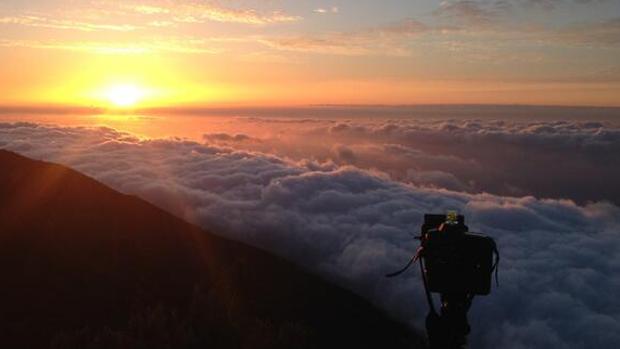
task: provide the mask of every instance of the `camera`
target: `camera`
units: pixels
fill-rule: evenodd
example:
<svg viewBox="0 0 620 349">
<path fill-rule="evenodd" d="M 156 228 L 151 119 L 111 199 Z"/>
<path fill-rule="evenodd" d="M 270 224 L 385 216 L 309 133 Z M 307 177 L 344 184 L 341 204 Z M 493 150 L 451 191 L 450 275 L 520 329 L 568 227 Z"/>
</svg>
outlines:
<svg viewBox="0 0 620 349">
<path fill-rule="evenodd" d="M 417 251 L 403 269 L 385 275 L 390 278 L 402 274 L 415 262 L 419 260 L 426 297 L 429 307 L 429 313 L 426 319 L 426 327 L 431 348 L 462 348 L 467 342 L 467 336 L 471 330 L 466 317 L 475 295 L 488 295 L 491 290 L 491 282 L 494 271 L 497 281 L 498 265 L 500 257 L 495 241 L 490 237 L 470 232 L 465 223 L 463 215 L 458 215 L 456 211 L 448 211 L 448 214 L 425 214 L 420 236 L 416 237 L 421 243 Z M 432 292 L 441 293 L 441 312 L 437 313 L 433 300 Z"/>
<path fill-rule="evenodd" d="M 421 228 L 422 256 L 424 263 L 424 272 L 429 291 L 445 294 L 489 295 L 491 288 L 492 275 L 497 266 L 498 258 L 494 259 L 494 254 L 498 256 L 495 242 L 492 238 L 482 235 L 469 232 L 464 222 L 464 216 L 452 212 L 447 215 L 441 214 L 426 214 Z"/>
</svg>

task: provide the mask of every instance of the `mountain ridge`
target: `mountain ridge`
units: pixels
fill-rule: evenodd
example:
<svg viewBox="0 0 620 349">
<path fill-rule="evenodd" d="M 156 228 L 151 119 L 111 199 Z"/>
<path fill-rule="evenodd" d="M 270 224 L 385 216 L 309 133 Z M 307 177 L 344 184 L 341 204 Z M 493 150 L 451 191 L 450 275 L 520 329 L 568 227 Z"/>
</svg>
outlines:
<svg viewBox="0 0 620 349">
<path fill-rule="evenodd" d="M 218 348 L 301 348 L 355 346 L 362 347 L 423 348 L 422 337 L 394 321 L 351 292 L 329 284 L 299 267 L 261 250 L 207 232 L 135 196 L 119 193 L 87 176 L 63 166 L 29 159 L 0 149 L 0 272 L 5 283 L 0 291 L 0 344 L 6 347 L 111 348 L 191 348 L 208 346 Z"/>
</svg>

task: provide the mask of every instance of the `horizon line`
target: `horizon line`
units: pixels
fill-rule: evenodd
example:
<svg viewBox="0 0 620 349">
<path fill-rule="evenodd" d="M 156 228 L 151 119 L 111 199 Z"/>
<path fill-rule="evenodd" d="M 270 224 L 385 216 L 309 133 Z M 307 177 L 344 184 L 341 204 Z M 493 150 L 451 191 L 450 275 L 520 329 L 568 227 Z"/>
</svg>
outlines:
<svg viewBox="0 0 620 349">
<path fill-rule="evenodd" d="M 208 114 L 216 112 L 257 111 L 283 111 L 331 108 L 338 110 L 343 108 L 360 109 L 399 109 L 431 107 L 475 107 L 490 108 L 494 107 L 509 108 L 546 108 L 569 109 L 597 109 L 620 110 L 620 105 L 578 105 L 544 104 L 504 103 L 430 103 L 408 104 L 368 104 L 326 103 L 321 104 L 277 105 L 192 105 L 160 106 L 129 108 L 115 108 L 96 106 L 84 106 L 65 104 L 35 104 L 31 105 L 19 104 L 0 104 L 0 114 L 13 114 L 22 113 L 45 114 L 86 115 L 117 114 L 115 115 L 150 113 L 193 114 Z"/>
</svg>

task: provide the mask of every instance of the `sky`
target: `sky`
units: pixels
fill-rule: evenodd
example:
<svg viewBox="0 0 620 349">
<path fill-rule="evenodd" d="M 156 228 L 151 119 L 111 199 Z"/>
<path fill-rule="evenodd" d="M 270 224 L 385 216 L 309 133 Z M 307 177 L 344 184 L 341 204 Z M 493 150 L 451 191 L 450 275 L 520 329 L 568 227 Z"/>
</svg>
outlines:
<svg viewBox="0 0 620 349">
<path fill-rule="evenodd" d="M 416 269 L 388 282 L 383 275 L 404 265 L 417 245 L 412 237 L 424 214 L 455 209 L 464 214 L 471 229 L 494 237 L 502 255 L 500 286 L 488 297 L 478 297 L 470 314 L 472 348 L 612 348 L 620 342 L 620 277 L 620 187 L 612 185 L 620 175 L 620 38 L 620 0 L 296 0 L 174 1 L 0 0 L 0 147 L 34 158 L 65 164 L 124 193 L 135 195 L 204 228 L 275 253 L 356 292 L 401 321 L 422 331 L 427 307 Z"/>
<path fill-rule="evenodd" d="M 149 0 L 145 1 L 3 0 L 0 6 L 0 106 L 64 105 L 103 108 L 138 108 L 192 106 L 294 106 L 320 104 L 518 104 L 620 106 L 620 2 L 613 0 L 453 0 L 440 1 L 372 0 L 294 1 L 277 0 L 185 1 Z"/>
</svg>

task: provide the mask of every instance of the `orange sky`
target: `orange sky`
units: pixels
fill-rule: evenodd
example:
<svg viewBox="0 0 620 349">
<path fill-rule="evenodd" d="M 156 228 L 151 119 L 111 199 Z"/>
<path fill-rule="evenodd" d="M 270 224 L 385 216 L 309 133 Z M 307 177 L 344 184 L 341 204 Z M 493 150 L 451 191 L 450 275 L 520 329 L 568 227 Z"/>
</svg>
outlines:
<svg viewBox="0 0 620 349">
<path fill-rule="evenodd" d="M 10 0 L 0 4 L 0 105 L 71 105 L 116 108 L 189 105 L 210 106 L 240 106 L 330 104 L 418 104 L 467 103 L 499 104 L 620 105 L 620 21 L 618 4 L 611 2 L 557 4 L 541 10 L 533 4 L 501 8 L 474 1 L 388 1 L 382 6 L 370 1 L 243 1 L 95 1 L 43 0 L 24 2 Z"/>
</svg>

